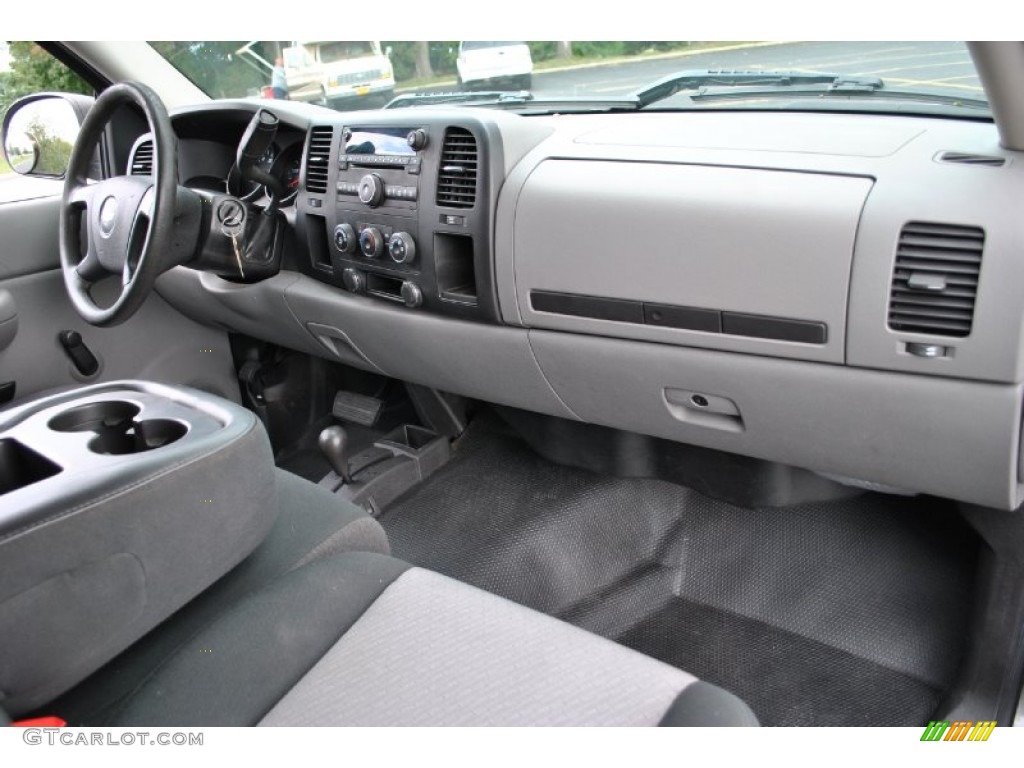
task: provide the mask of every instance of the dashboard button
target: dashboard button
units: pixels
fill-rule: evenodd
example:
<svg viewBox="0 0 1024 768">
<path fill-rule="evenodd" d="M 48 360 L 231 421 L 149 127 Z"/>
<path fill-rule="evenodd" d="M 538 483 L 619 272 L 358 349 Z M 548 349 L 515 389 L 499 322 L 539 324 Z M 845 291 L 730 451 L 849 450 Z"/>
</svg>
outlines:
<svg viewBox="0 0 1024 768">
<path fill-rule="evenodd" d="M 354 293 L 364 293 L 366 286 L 366 281 L 362 272 L 353 268 L 346 268 L 342 273 L 343 282 L 347 290 Z"/>
<path fill-rule="evenodd" d="M 385 186 L 383 181 L 379 175 L 375 173 L 369 173 L 362 177 L 358 185 L 358 196 L 361 202 L 372 207 L 378 206 L 385 200 Z"/>
<path fill-rule="evenodd" d="M 415 243 L 411 235 L 405 232 L 397 232 L 392 236 L 388 242 L 388 249 L 390 257 L 395 263 L 402 264 L 410 264 L 414 261 L 416 254 L 416 248 Z"/>
<path fill-rule="evenodd" d="M 409 280 L 404 280 L 401 286 L 401 297 L 406 306 L 414 308 L 422 305 L 423 301 L 423 295 L 421 290 L 417 284 Z"/>
<path fill-rule="evenodd" d="M 349 223 L 342 223 L 335 227 L 334 232 L 334 243 L 337 249 L 343 253 L 352 253 L 356 248 L 357 240 L 354 228 Z"/>
<path fill-rule="evenodd" d="M 379 229 L 375 227 L 370 227 L 363 230 L 359 236 L 359 247 L 364 256 L 368 258 L 377 258 L 383 253 L 384 243 L 384 239 Z"/>
</svg>

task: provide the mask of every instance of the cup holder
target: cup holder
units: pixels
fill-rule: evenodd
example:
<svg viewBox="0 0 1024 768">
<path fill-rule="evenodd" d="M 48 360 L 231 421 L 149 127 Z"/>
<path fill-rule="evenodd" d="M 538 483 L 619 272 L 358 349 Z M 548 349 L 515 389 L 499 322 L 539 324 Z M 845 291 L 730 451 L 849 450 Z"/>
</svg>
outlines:
<svg viewBox="0 0 1024 768">
<path fill-rule="evenodd" d="M 97 437 L 90 441 L 87 447 L 94 452 L 105 455 L 121 455 L 138 453 L 169 445 L 187 434 L 187 427 L 180 422 L 163 419 L 152 419 L 128 424 L 126 429 L 105 429 L 97 431 Z"/>
<path fill-rule="evenodd" d="M 108 429 L 126 429 L 131 426 L 133 421 L 140 411 L 140 406 L 130 402 L 117 400 L 104 400 L 77 406 L 62 412 L 50 420 L 48 425 L 51 430 L 62 432 L 77 432 L 92 431 L 97 432 Z"/>
<path fill-rule="evenodd" d="M 140 411 L 139 406 L 127 401 L 107 400 L 80 405 L 62 412 L 49 421 L 48 426 L 55 431 L 66 432 L 94 432 L 96 436 L 87 445 L 92 452 L 104 455 L 123 455 L 143 452 L 168 445 L 182 438 L 188 431 L 188 427 L 179 421 L 164 419 L 135 420 Z"/>
</svg>

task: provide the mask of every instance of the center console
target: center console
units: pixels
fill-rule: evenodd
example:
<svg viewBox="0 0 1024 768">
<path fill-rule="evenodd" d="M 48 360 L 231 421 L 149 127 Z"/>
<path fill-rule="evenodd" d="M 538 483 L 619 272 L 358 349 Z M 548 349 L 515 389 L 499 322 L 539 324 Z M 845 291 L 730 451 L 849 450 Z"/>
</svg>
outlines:
<svg viewBox="0 0 1024 768">
<path fill-rule="evenodd" d="M 352 292 L 416 310 L 469 319 L 497 320 L 489 247 L 492 211 L 487 127 L 468 118 L 457 125 L 426 117 L 411 120 L 407 112 L 403 118 L 358 115 L 364 122 L 311 128 L 298 208 L 304 213 L 313 276 Z"/>
<path fill-rule="evenodd" d="M 0 413 L 0 642 L 6 650 L 0 662 L 0 684 L 6 710 L 18 713 L 47 702 L 85 677 L 220 578 L 258 545 L 271 527 L 277 508 L 273 458 L 267 436 L 254 414 L 233 403 L 195 390 L 124 380 L 44 397 Z"/>
</svg>

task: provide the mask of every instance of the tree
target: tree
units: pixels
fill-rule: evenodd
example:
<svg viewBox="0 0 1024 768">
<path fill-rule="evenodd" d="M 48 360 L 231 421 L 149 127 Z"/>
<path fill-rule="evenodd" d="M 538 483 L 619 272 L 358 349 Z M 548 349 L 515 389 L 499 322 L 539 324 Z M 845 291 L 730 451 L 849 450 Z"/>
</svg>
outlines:
<svg viewBox="0 0 1024 768">
<path fill-rule="evenodd" d="M 560 41 L 556 43 L 556 58 L 563 59 L 568 59 L 572 58 L 572 42 L 566 41 Z"/>
<path fill-rule="evenodd" d="M 9 75 L 5 80 L 5 97 L 12 100 L 21 96 L 40 91 L 53 91 L 89 94 L 93 92 L 92 88 L 76 74 L 34 42 L 13 41 L 8 45 L 11 58 Z"/>
<path fill-rule="evenodd" d="M 424 41 L 415 42 L 415 77 L 424 79 L 433 77 L 434 75 L 430 59 L 430 47 L 428 42 Z"/>
</svg>

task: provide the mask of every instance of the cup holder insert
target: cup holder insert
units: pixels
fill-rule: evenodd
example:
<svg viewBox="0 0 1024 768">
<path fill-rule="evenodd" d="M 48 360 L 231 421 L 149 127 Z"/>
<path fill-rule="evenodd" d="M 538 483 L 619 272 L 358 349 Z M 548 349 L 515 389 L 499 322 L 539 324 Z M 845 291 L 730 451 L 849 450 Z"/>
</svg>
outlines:
<svg viewBox="0 0 1024 768">
<path fill-rule="evenodd" d="M 124 429 L 129 427 L 140 411 L 140 406 L 130 402 L 117 400 L 104 400 L 80 405 L 64 411 L 51 419 L 48 424 L 50 429 L 61 432 L 77 432 L 92 431 L 97 432 L 108 429 Z"/>
<path fill-rule="evenodd" d="M 64 411 L 51 419 L 47 424 L 52 430 L 62 432 L 92 432 L 96 435 L 87 443 L 90 450 L 101 455 L 123 455 L 143 452 L 171 444 L 184 436 L 189 428 L 181 422 L 168 419 L 155 419 L 135 420 L 141 409 L 134 403 L 117 400 L 104 400 L 80 405 Z"/>
<path fill-rule="evenodd" d="M 90 441 L 88 446 L 93 452 L 106 455 L 121 455 L 138 453 L 162 447 L 178 440 L 187 433 L 188 428 L 180 422 L 166 419 L 151 419 L 131 423 L 126 430 L 106 429 L 97 432 L 97 437 Z"/>
</svg>

